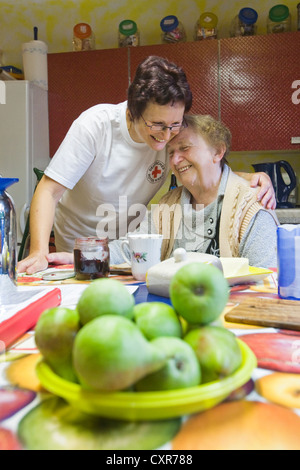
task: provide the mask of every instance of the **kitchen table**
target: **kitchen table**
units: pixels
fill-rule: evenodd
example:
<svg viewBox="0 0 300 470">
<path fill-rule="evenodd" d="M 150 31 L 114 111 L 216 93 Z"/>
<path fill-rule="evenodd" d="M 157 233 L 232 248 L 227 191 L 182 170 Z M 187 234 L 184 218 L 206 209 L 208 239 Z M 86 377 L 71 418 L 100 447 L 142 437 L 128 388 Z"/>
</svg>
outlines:
<svg viewBox="0 0 300 470">
<path fill-rule="evenodd" d="M 110 451 L 127 450 L 156 450 L 155 454 L 169 452 L 172 457 L 182 451 L 182 458 L 190 458 L 192 463 L 193 454 L 183 452 L 201 449 L 241 449 L 245 450 L 264 449 L 300 449 L 300 331 L 227 322 L 226 315 L 244 299 L 261 297 L 272 299 L 277 299 L 276 272 L 257 284 L 232 286 L 228 303 L 220 318 L 222 325 L 232 331 L 252 349 L 258 361 L 250 380 L 213 408 L 190 415 L 158 421 L 128 422 L 86 415 L 60 398 L 43 389 L 36 375 L 36 366 L 40 358 L 34 339 L 34 331 L 27 332 L 11 348 L 0 355 L 0 449 L 67 450 L 77 449 L 90 450 L 97 449 Z M 131 275 L 116 277 L 132 289 L 136 303 L 158 301 L 170 303 L 170 299 L 149 294 L 146 284 L 135 282 Z M 87 284 L 67 281 L 55 281 L 52 285 L 59 285 L 62 292 L 62 305 L 73 307 Z M 38 275 L 32 278 L 26 277 L 19 279 L 21 285 L 38 285 L 42 282 Z M 118 453 L 111 453 L 106 463 L 116 463 Z"/>
</svg>

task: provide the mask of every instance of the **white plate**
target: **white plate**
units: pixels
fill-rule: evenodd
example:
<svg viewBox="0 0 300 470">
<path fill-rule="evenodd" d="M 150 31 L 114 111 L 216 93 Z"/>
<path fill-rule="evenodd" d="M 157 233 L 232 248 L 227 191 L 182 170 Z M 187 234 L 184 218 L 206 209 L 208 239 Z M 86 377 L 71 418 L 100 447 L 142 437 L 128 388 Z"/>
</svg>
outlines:
<svg viewBox="0 0 300 470">
<path fill-rule="evenodd" d="M 227 280 L 230 286 L 233 286 L 239 284 L 257 283 L 263 280 L 271 274 L 273 273 L 273 271 L 268 269 L 256 267 L 253 267 L 249 266 L 249 273 L 230 277 L 226 277 Z"/>
<path fill-rule="evenodd" d="M 131 274 L 131 267 L 128 263 L 124 263 L 122 264 L 114 265 L 110 265 L 110 273 L 113 274 Z"/>
<path fill-rule="evenodd" d="M 57 269 L 51 270 L 49 269 L 48 271 L 43 274 L 42 279 L 48 281 L 52 281 L 63 280 L 75 277 L 75 273 L 73 269 L 62 269 L 64 270 Z"/>
</svg>

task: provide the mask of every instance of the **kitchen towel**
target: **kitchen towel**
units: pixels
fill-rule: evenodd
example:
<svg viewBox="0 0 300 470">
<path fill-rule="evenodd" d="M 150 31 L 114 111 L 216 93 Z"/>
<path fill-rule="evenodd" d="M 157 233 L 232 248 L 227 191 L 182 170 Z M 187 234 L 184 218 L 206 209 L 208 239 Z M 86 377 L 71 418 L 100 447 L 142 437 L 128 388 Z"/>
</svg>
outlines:
<svg viewBox="0 0 300 470">
<path fill-rule="evenodd" d="M 285 224 L 279 226 L 277 229 L 277 241 L 278 263 L 278 294 L 280 298 L 289 299 L 300 300 L 300 225 Z"/>
<path fill-rule="evenodd" d="M 48 91 L 48 76 L 47 59 L 47 55 L 48 49 L 47 44 L 42 41 L 38 40 L 32 40 L 32 41 L 22 44 L 22 52 L 23 62 L 24 76 L 25 80 L 28 80 Z"/>
</svg>

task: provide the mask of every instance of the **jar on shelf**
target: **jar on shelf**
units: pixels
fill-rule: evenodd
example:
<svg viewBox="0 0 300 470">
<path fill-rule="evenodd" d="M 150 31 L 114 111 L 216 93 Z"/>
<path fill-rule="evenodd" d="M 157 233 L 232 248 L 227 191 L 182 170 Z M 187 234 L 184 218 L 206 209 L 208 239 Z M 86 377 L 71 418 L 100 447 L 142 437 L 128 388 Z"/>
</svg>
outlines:
<svg viewBox="0 0 300 470">
<path fill-rule="evenodd" d="M 257 11 L 249 7 L 245 7 L 240 10 L 238 15 L 233 19 L 231 27 L 230 35 L 231 37 L 248 36 L 255 36 L 257 27 L 256 23 L 258 16 Z"/>
<path fill-rule="evenodd" d="M 274 33 L 287 32 L 291 31 L 291 17 L 289 9 L 286 5 L 278 4 L 270 9 L 269 14 L 267 21 L 267 33 Z"/>
<path fill-rule="evenodd" d="M 162 32 L 161 38 L 163 43 L 178 43 L 186 41 L 186 33 L 184 27 L 175 15 L 170 15 L 165 17 L 161 20 L 160 25 Z"/>
<path fill-rule="evenodd" d="M 130 20 L 124 20 L 119 24 L 118 37 L 118 46 L 121 47 L 132 47 L 139 46 L 140 41 L 140 37 L 139 32 L 137 25 L 134 21 Z"/>
<path fill-rule="evenodd" d="M 73 31 L 73 51 L 86 51 L 95 49 L 95 37 L 93 32 L 92 29 L 89 24 L 85 23 L 79 23 L 74 26 Z"/>
<path fill-rule="evenodd" d="M 108 277 L 110 269 L 110 255 L 108 242 L 108 238 L 84 237 L 86 238 L 79 238 L 75 239 L 74 250 L 74 268 L 77 280 L 88 280 Z"/>
<path fill-rule="evenodd" d="M 194 33 L 194 40 L 196 41 L 206 39 L 216 39 L 217 37 L 217 30 L 218 18 L 214 13 L 208 12 L 204 12 L 200 17 L 196 23 Z"/>
</svg>

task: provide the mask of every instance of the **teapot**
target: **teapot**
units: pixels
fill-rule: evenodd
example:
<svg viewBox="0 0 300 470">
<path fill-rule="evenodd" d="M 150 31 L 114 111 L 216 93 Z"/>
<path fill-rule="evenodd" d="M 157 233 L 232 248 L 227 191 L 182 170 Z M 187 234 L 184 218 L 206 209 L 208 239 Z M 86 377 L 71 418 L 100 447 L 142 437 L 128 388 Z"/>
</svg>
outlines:
<svg viewBox="0 0 300 470">
<path fill-rule="evenodd" d="M 8 277 L 14 284 L 16 281 L 16 264 L 17 240 L 16 213 L 13 200 L 6 192 L 6 188 L 19 181 L 17 178 L 4 178 L 0 177 L 0 250 L 1 248 L 0 257 L 0 299 L 1 297 L 1 289 L 5 284 L 6 286 Z"/>
<path fill-rule="evenodd" d="M 286 161 L 283 160 L 272 163 L 267 162 L 265 163 L 251 164 L 256 172 L 263 172 L 267 173 L 270 177 L 275 191 L 277 206 L 277 208 L 290 208 L 295 207 L 295 204 L 288 201 L 290 194 L 295 188 L 297 184 L 296 176 L 294 171 L 290 164 Z M 282 169 L 286 172 L 289 178 L 289 183 L 285 182 L 282 175 Z"/>
</svg>

